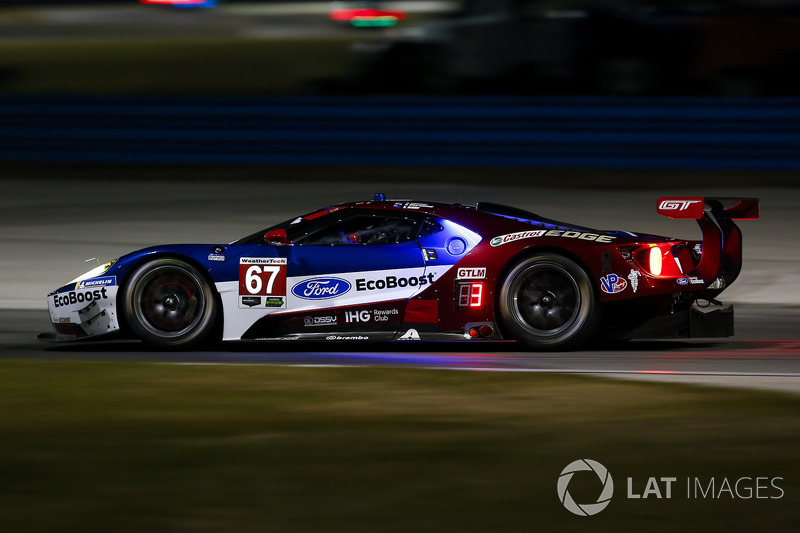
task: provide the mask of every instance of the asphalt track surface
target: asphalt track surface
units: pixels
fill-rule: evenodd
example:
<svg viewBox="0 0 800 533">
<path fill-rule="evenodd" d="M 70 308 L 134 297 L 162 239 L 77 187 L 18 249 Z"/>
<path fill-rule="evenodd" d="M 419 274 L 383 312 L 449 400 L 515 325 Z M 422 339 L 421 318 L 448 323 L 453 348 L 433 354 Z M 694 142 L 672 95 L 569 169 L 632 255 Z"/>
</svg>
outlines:
<svg viewBox="0 0 800 533">
<path fill-rule="evenodd" d="M 378 174 L 370 183 L 342 182 L 335 173 L 321 172 L 321 181 L 223 180 L 147 180 L 145 174 L 137 183 L 55 178 L 15 180 L 3 184 L 5 194 L 0 203 L 3 254 L 0 258 L 0 348 L 1 358 L 46 360 L 63 359 L 128 360 L 194 364 L 261 364 L 406 366 L 475 370 L 585 373 L 616 378 L 675 381 L 800 393 L 800 275 L 797 268 L 797 237 L 792 234 L 800 220 L 800 190 L 785 188 L 758 188 L 631 190 L 571 190 L 523 186 L 502 186 L 502 174 L 493 175 L 494 184 L 429 184 L 422 175 L 408 176 L 406 181 Z M 391 197 L 472 202 L 479 200 L 503 202 L 538 212 L 543 215 L 594 227 L 627 229 L 695 238 L 694 222 L 664 220 L 655 213 L 655 198 L 660 195 L 697 195 L 758 196 L 762 198 L 762 219 L 740 223 L 744 234 L 745 264 L 740 280 L 720 297 L 736 305 L 736 336 L 730 339 L 638 341 L 567 353 L 529 353 L 510 342 L 480 343 L 301 343 L 297 342 L 224 344 L 207 350 L 169 353 L 150 351 L 137 341 L 52 344 L 38 342 L 37 333 L 50 330 L 44 295 L 92 266 L 83 265 L 86 258 L 111 259 L 125 252 L 152 244 L 171 242 L 225 242 L 300 213 L 337 202 L 370 197 L 380 189 Z"/>
</svg>

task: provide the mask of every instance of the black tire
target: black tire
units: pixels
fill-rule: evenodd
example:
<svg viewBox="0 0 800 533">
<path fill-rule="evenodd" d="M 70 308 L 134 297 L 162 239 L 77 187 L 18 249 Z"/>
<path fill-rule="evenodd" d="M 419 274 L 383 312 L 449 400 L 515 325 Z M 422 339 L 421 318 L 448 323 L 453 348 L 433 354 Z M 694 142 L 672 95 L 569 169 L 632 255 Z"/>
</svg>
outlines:
<svg viewBox="0 0 800 533">
<path fill-rule="evenodd" d="M 549 253 L 541 253 L 522 260 L 511 269 L 502 282 L 498 294 L 498 319 L 505 334 L 530 348 L 537 350 L 562 350 L 575 348 L 586 341 L 593 334 L 597 321 L 597 302 L 591 281 L 585 271 L 574 262 L 562 256 Z"/>
<path fill-rule="evenodd" d="M 126 322 L 135 336 L 148 344 L 163 348 L 191 348 L 210 340 L 214 333 L 218 307 L 214 293 L 206 279 L 196 268 L 182 260 L 171 258 L 160 258 L 148 262 L 136 269 L 126 284 L 123 295 Z"/>
</svg>

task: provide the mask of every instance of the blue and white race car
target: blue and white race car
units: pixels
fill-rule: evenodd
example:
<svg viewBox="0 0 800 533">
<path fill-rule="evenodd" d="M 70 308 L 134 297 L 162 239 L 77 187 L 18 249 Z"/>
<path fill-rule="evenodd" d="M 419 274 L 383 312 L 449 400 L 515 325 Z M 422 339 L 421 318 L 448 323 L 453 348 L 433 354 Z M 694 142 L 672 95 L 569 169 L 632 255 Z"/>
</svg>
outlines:
<svg viewBox="0 0 800 533">
<path fill-rule="evenodd" d="M 473 206 L 386 199 L 378 194 L 374 200 L 336 205 L 299 216 L 228 244 L 174 244 L 141 249 L 96 268 L 48 295 L 49 314 L 60 341 L 121 334 L 164 348 L 196 347 L 215 340 L 356 340 L 513 339 L 535 349 L 572 349 L 599 334 L 614 338 L 720 336 L 732 335 L 733 308 L 708 304 L 738 277 L 741 267 L 741 233 L 732 220 L 758 218 L 757 199 L 659 198 L 658 212 L 668 217 L 696 219 L 703 232 L 703 241 L 690 241 L 623 231 L 602 231 L 548 219 L 516 208 L 483 202 Z M 707 303 L 702 309 L 694 303 L 699 300 Z"/>
</svg>

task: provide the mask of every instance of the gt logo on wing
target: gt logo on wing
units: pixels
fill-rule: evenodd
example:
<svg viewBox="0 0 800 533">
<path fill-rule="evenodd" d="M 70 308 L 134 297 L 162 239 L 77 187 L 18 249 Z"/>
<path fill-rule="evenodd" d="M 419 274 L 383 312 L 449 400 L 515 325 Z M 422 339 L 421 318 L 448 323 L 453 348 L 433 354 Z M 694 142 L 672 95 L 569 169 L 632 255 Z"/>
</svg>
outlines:
<svg viewBox="0 0 800 533">
<path fill-rule="evenodd" d="M 663 200 L 659 205 L 659 209 L 668 210 L 672 210 L 683 211 L 687 209 L 692 205 L 701 202 L 701 200 Z"/>
</svg>

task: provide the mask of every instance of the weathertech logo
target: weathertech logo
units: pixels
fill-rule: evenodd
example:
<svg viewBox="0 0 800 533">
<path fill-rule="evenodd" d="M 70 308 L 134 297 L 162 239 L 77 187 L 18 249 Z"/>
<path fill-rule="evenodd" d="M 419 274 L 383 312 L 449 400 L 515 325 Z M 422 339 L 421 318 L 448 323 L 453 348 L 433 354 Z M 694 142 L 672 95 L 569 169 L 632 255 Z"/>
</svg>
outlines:
<svg viewBox="0 0 800 533">
<path fill-rule="evenodd" d="M 561 473 L 558 480 L 557 487 L 559 499 L 566 509 L 575 514 L 581 516 L 591 516 L 597 514 L 607 507 L 613 495 L 614 486 L 612 478 L 608 471 L 603 465 L 596 461 L 589 459 L 580 459 L 569 464 Z M 576 503 L 568 491 L 568 486 L 576 472 L 589 471 L 595 473 L 603 485 L 602 491 L 594 503 L 582 504 Z"/>
</svg>

